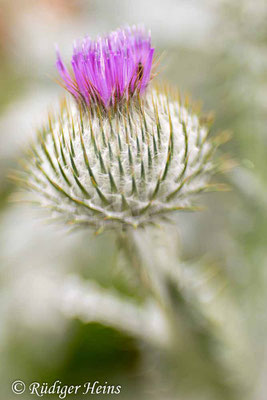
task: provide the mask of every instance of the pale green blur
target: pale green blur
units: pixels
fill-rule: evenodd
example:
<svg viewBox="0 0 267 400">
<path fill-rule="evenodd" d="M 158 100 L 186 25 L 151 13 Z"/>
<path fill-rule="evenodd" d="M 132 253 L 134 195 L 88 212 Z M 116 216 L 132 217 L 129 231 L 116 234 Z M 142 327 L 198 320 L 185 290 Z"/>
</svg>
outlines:
<svg viewBox="0 0 267 400">
<path fill-rule="evenodd" d="M 0 16 L 0 213 L 0 392 L 4 400 L 39 398 L 28 393 L 19 396 L 12 393 L 10 384 L 18 378 L 29 384 L 35 381 L 51 385 L 58 379 L 65 385 L 79 385 L 95 381 L 122 386 L 121 394 L 112 396 L 122 399 L 161 400 L 263 400 L 267 390 L 266 382 L 267 364 L 266 352 L 267 256 L 266 249 L 267 227 L 267 169 L 266 164 L 267 126 L 267 5 L 265 1 L 189 0 L 144 1 L 64 0 L 2 0 Z M 148 331 L 149 309 L 140 328 L 136 329 L 130 319 L 136 314 L 123 312 L 128 302 L 142 309 L 147 298 L 146 292 L 140 285 L 135 272 L 118 250 L 116 238 L 111 233 L 96 237 L 85 231 L 68 234 L 60 227 L 46 225 L 36 211 L 13 202 L 16 187 L 8 178 L 21 155 L 21 149 L 29 141 L 35 126 L 45 118 L 47 108 L 51 108 L 63 91 L 54 81 L 56 77 L 54 44 L 58 43 L 66 59 L 71 53 L 72 40 L 88 34 L 94 37 L 122 25 L 143 22 L 152 30 L 153 42 L 161 59 L 158 69 L 160 76 L 203 105 L 203 111 L 215 113 L 214 133 L 224 130 L 232 131 L 232 139 L 219 150 L 235 165 L 232 171 L 216 179 L 228 184 L 231 190 L 202 196 L 203 212 L 177 215 L 174 226 L 147 243 L 148 265 L 166 265 L 176 270 L 180 293 L 169 290 L 177 315 L 175 340 L 171 351 L 165 347 L 166 338 L 160 320 L 155 322 L 155 329 Z M 85 316 L 89 303 L 84 305 L 82 317 L 72 304 L 80 304 L 75 295 L 86 281 L 98 283 L 96 289 L 89 288 L 95 322 L 87 323 Z M 110 310 L 91 294 L 101 288 L 114 300 L 118 308 L 115 313 L 112 299 Z M 66 399 L 85 399 L 85 395 L 71 394 Z M 140 246 L 146 240 L 140 235 Z M 109 395 L 97 395 L 101 400 Z M 59 398 L 51 395 L 42 398 Z"/>
</svg>

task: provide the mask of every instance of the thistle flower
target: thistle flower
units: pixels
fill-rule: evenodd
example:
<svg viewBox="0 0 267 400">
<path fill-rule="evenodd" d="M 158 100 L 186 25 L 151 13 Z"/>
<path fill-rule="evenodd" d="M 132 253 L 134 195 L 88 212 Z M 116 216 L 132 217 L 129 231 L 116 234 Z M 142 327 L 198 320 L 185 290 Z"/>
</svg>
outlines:
<svg viewBox="0 0 267 400">
<path fill-rule="evenodd" d="M 145 32 L 144 28 L 135 26 L 131 28 L 119 29 L 102 38 L 100 37 L 94 42 L 88 36 L 80 43 L 74 45 L 74 50 L 71 62 L 73 71 L 70 74 L 62 61 L 58 50 L 57 53 L 57 68 L 63 81 L 63 85 L 74 97 L 79 102 L 90 106 L 93 103 L 101 104 L 105 107 L 114 106 L 122 100 L 128 99 L 137 93 L 143 93 L 149 83 L 151 72 L 152 62 L 154 50 L 151 46 L 151 42 L 150 35 Z"/>
<path fill-rule="evenodd" d="M 133 28 L 124 30 L 119 30 L 96 42 L 86 39 L 81 46 L 75 48 L 72 64 L 75 76 L 71 78 L 58 55 L 57 65 L 68 90 L 74 95 L 75 101 L 63 100 L 60 112 L 49 116 L 48 122 L 39 133 L 38 140 L 30 151 L 26 169 L 26 182 L 31 191 L 35 193 L 41 206 L 50 208 L 54 216 L 62 218 L 65 222 L 91 226 L 95 229 L 137 227 L 157 222 L 168 215 L 171 211 L 194 209 L 193 200 L 195 195 L 209 188 L 208 179 L 214 168 L 211 158 L 216 145 L 208 139 L 208 128 L 202 125 L 198 116 L 173 93 L 169 89 L 147 88 L 149 82 L 153 51 L 150 45 L 150 38 L 144 34 L 143 30 Z M 118 98 L 120 102 L 120 108 L 112 107 Z M 142 63 L 142 75 L 138 74 L 139 63 Z"/>
</svg>

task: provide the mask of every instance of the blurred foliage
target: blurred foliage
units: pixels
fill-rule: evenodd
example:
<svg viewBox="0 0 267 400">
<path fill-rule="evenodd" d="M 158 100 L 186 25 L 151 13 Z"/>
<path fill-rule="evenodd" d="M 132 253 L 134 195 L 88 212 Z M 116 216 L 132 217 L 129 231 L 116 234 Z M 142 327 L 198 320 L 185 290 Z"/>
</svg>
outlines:
<svg viewBox="0 0 267 400">
<path fill-rule="evenodd" d="M 162 76 L 203 103 L 204 111 L 215 111 L 214 131 L 231 130 L 233 139 L 222 149 L 239 165 L 220 179 L 231 185 L 231 192 L 211 194 L 206 197 L 206 210 L 198 214 L 179 215 L 176 220 L 179 232 L 178 237 L 171 233 L 171 237 L 163 247 L 163 259 L 157 252 L 161 245 L 153 238 L 148 259 L 143 260 L 144 264 L 161 272 L 165 262 L 176 271 L 174 275 L 170 272 L 168 284 L 176 335 L 171 352 L 124 330 L 93 321 L 86 324 L 74 318 L 58 317 L 61 327 L 58 331 L 33 327 L 13 318 L 9 297 L 19 304 L 20 296 L 4 286 L 7 269 L 11 270 L 11 284 L 18 272 L 4 254 L 4 241 L 0 249 L 1 281 L 3 288 L 3 308 L 7 304 L 3 318 L 4 334 L 0 336 L 1 357 L 3 364 L 0 371 L 5 385 L 1 389 L 6 400 L 16 398 L 10 391 L 10 382 L 16 379 L 53 383 L 57 378 L 68 384 L 78 384 L 91 380 L 115 382 L 124 386 L 120 398 L 205 400 L 212 399 L 241 399 L 262 400 L 266 392 L 266 369 L 265 353 L 267 320 L 266 316 L 267 284 L 266 264 L 267 210 L 266 166 L 267 88 L 266 82 L 267 48 L 266 3 L 259 1 L 235 1 L 219 0 L 215 2 L 202 0 L 203 7 L 212 9 L 213 23 L 204 44 L 196 46 L 161 40 L 157 53 L 165 52 L 162 64 Z M 58 283 L 67 273 L 76 273 L 84 279 L 96 281 L 103 289 L 114 291 L 126 301 L 130 300 L 142 305 L 146 300 L 147 296 L 134 272 L 116 245 L 116 238 L 111 235 L 92 237 L 85 232 L 73 239 L 74 245 L 61 256 L 56 253 L 48 260 L 66 264 Z M 0 73 L 2 77 L 0 91 L 0 108 L 4 118 L 5 108 L 25 92 L 32 73 L 22 74 L 18 65 L 14 65 L 11 54 L 2 45 Z M 9 194 L 16 189 L 5 181 L 1 183 L 2 234 L 6 228 L 14 207 L 8 204 Z M 92 1 L 88 7 L 82 2 L 75 2 L 75 18 L 82 19 L 82 12 L 89 16 L 89 10 L 98 17 L 97 3 Z M 33 242 L 41 263 L 43 243 Z M 28 258 L 35 267 L 34 250 L 30 248 Z M 14 222 L 9 231 L 24 230 L 23 225 L 17 228 Z M 12 160 L 7 160 L 10 167 L 18 154 L 14 154 Z M 24 57 L 22 48 L 17 60 Z M 37 82 L 40 77 L 33 75 Z"/>
</svg>

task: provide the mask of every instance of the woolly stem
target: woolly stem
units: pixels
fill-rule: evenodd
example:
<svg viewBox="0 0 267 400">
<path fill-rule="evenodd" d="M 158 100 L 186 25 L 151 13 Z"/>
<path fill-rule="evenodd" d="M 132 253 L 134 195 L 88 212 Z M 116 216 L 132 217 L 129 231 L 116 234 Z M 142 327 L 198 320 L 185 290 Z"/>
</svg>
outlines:
<svg viewBox="0 0 267 400">
<path fill-rule="evenodd" d="M 161 292 L 155 283 L 156 281 L 151 275 L 145 267 L 141 256 L 140 251 L 132 233 L 129 229 L 118 234 L 118 241 L 119 247 L 123 252 L 130 265 L 136 273 L 140 283 L 148 295 L 152 297 L 164 312 L 166 314 L 170 317 L 171 314 L 165 296 L 163 296 Z M 156 269 L 153 273 L 157 274 Z"/>
<path fill-rule="evenodd" d="M 230 383 L 224 382 L 225 370 L 226 365 L 214 355 L 213 349 L 215 345 L 219 346 L 220 342 L 217 337 L 214 327 L 201 311 L 201 310 L 188 300 L 185 292 L 180 287 L 178 283 L 178 276 L 175 278 L 164 264 L 167 263 L 172 264 L 172 257 L 170 249 L 166 248 L 166 262 L 157 258 L 157 244 L 153 237 L 152 232 L 145 232 L 145 237 L 141 231 L 128 231 L 121 233 L 118 237 L 120 247 L 123 251 L 130 265 L 136 272 L 139 278 L 140 283 L 146 291 L 156 302 L 164 313 L 169 329 L 169 347 L 170 353 L 175 365 L 178 358 L 185 368 L 189 367 L 186 360 L 190 359 L 197 366 L 198 374 L 208 374 L 212 380 L 214 385 L 221 393 L 223 400 L 225 395 L 230 399 L 235 399 L 235 391 L 234 386 Z M 148 260 L 152 261 L 152 265 L 149 266 Z M 156 253 L 151 254 L 154 248 Z M 208 368 L 205 367 L 208 360 Z"/>
</svg>

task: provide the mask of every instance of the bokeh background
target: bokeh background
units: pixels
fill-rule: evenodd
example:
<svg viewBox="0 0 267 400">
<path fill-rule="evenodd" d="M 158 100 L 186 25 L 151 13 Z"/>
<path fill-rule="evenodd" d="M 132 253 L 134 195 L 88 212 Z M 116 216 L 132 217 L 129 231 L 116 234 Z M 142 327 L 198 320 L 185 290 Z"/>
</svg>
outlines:
<svg viewBox="0 0 267 400">
<path fill-rule="evenodd" d="M 267 4 L 264 0 L 67 0 L 0 0 L 0 320 L 0 391 L 2 399 L 30 398 L 13 394 L 9 386 L 15 379 L 53 383 L 57 378 L 66 384 L 79 384 L 94 380 L 122 385 L 121 399 L 197 400 L 222 399 L 265 400 L 267 391 L 267 251 L 267 165 L 266 160 L 267 128 Z M 161 77 L 202 103 L 203 110 L 215 113 L 214 132 L 228 130 L 232 132 L 232 140 L 221 148 L 237 165 L 220 180 L 232 187 L 230 192 L 208 194 L 201 198 L 206 209 L 200 213 L 178 215 L 173 227 L 157 234 L 145 244 L 148 257 L 143 260 L 152 270 L 160 264 L 171 270 L 180 288 L 177 310 L 179 325 L 176 350 L 169 352 L 166 322 L 154 303 L 147 299 L 133 272 L 117 249 L 115 238 L 110 233 L 96 237 L 85 231 L 67 234 L 64 228 L 45 224 L 34 208 L 13 202 L 16 186 L 8 179 L 11 169 L 16 168 L 21 152 L 62 92 L 54 81 L 56 77 L 54 43 L 58 44 L 66 60 L 71 54 L 73 40 L 88 34 L 93 37 L 125 24 L 144 23 L 152 32 L 153 43 L 158 53 L 163 55 L 160 67 Z"/>
</svg>

